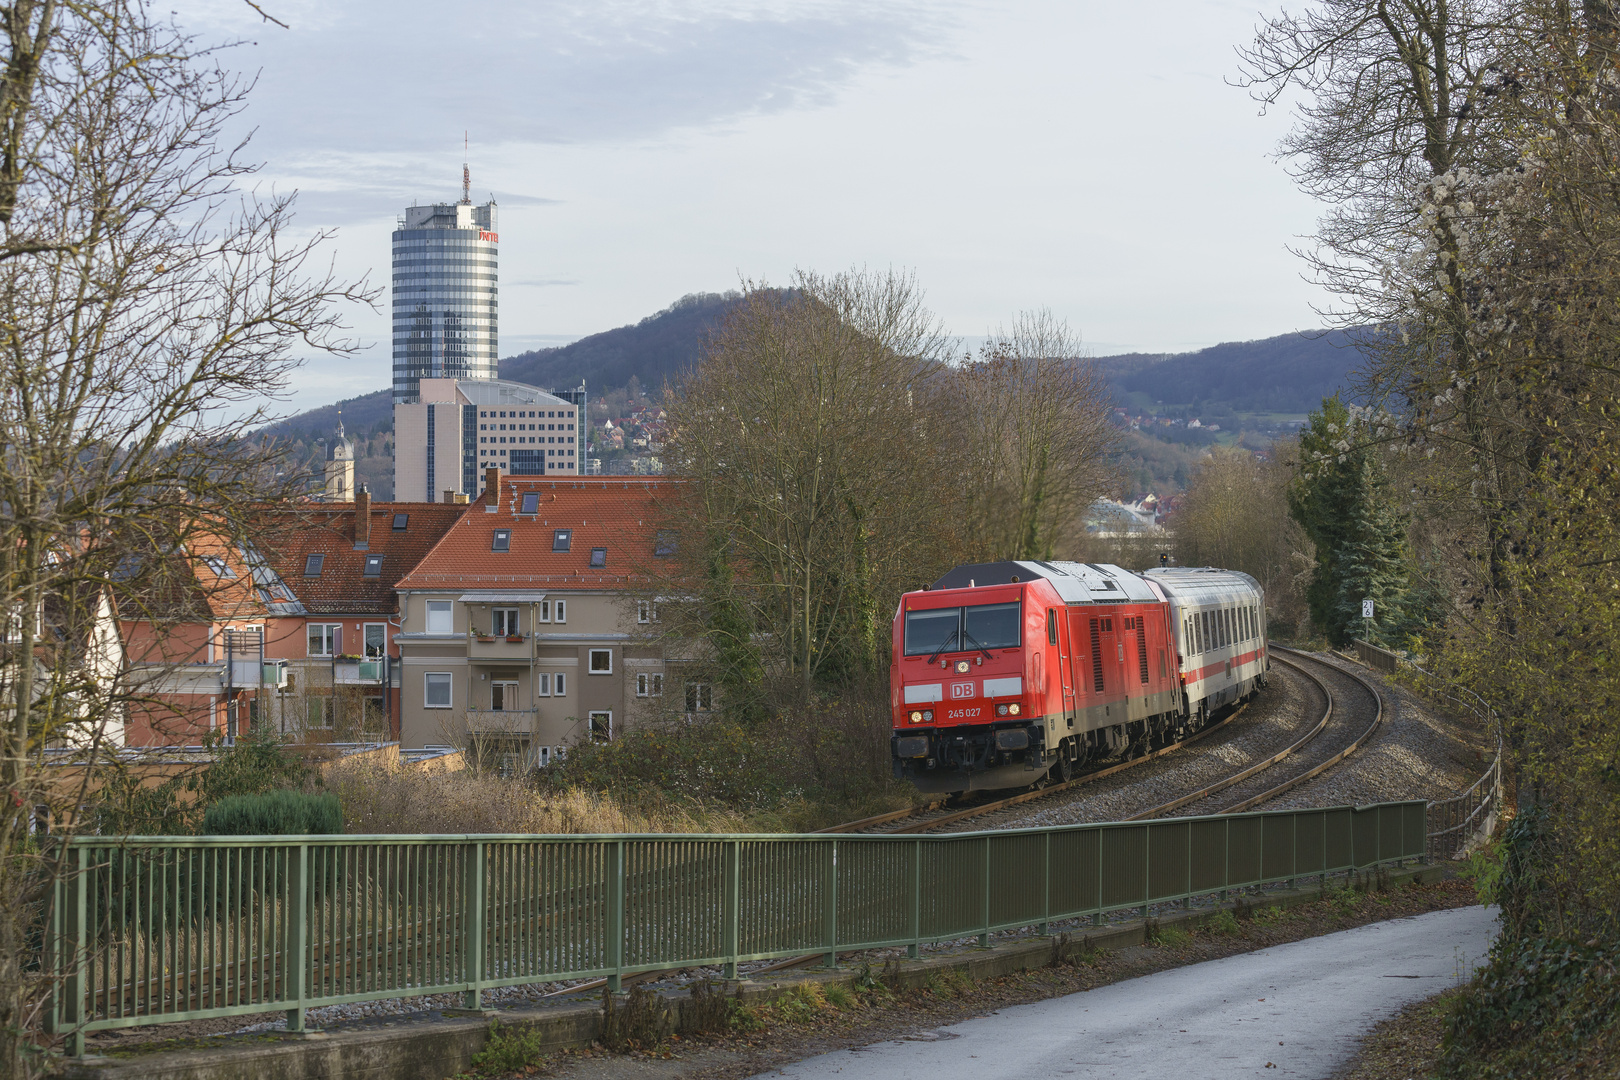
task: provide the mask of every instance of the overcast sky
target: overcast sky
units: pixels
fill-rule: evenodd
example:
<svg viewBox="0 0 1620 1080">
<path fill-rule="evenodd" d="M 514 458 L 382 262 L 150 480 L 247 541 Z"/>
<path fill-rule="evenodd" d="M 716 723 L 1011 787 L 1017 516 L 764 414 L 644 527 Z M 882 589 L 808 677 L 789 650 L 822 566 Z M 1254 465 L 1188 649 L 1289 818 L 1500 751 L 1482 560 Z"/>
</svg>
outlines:
<svg viewBox="0 0 1620 1080">
<path fill-rule="evenodd" d="M 463 132 L 468 132 L 474 200 L 500 203 L 501 355 L 565 341 L 640 319 L 688 292 L 733 289 L 741 278 L 780 283 L 796 266 L 828 271 L 859 265 L 913 269 L 951 332 L 975 339 L 1023 308 L 1050 307 L 1097 353 L 1183 350 L 1317 326 L 1311 304 L 1324 302 L 1286 248 L 1311 229 L 1317 210 L 1270 155 L 1290 118 L 1280 111 L 1263 118 L 1245 92 L 1225 84 L 1263 9 L 1221 0 L 1059 0 L 1010 3 L 726 0 L 711 3 L 358 0 L 262 0 L 290 29 L 263 25 L 240 0 L 185 0 L 178 18 L 207 37 L 244 36 L 227 61 L 260 77 L 248 115 L 265 185 L 298 189 L 298 226 L 337 230 L 332 248 L 338 271 L 388 285 L 390 229 L 407 204 L 459 199 Z M 293 404 L 305 408 L 389 385 L 387 297 L 376 312 L 355 311 L 352 323 L 371 348 L 360 358 L 303 372 Z"/>
</svg>

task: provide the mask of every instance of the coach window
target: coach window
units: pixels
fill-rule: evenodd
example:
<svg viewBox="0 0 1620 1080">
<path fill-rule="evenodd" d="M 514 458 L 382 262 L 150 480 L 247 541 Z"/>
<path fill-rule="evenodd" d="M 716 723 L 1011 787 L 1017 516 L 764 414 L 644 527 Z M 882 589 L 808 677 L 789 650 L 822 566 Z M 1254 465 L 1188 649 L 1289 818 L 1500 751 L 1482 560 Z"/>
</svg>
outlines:
<svg viewBox="0 0 1620 1080">
<path fill-rule="evenodd" d="M 1047 614 L 1047 633 L 1049 644 L 1055 647 L 1058 643 L 1057 624 L 1055 609 L 1048 609 Z"/>
</svg>

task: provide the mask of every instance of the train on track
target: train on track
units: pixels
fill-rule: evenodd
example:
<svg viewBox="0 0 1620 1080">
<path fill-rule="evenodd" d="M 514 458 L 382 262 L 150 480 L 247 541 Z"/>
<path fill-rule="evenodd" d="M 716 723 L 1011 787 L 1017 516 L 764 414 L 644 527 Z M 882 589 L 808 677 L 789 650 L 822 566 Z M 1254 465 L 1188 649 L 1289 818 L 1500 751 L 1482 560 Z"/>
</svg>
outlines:
<svg viewBox="0 0 1620 1080">
<path fill-rule="evenodd" d="M 1086 762 L 1137 755 L 1185 737 L 1202 728 L 1217 709 L 1249 697 L 1265 684 L 1269 668 L 1264 592 L 1253 578 L 1241 572 L 1210 568 L 1157 568 L 1139 574 L 1105 563 L 1011 561 L 960 566 L 923 590 L 904 594 L 894 620 L 891 671 L 893 773 L 932 794 L 1025 787 L 1048 779 L 1067 780 Z"/>
</svg>

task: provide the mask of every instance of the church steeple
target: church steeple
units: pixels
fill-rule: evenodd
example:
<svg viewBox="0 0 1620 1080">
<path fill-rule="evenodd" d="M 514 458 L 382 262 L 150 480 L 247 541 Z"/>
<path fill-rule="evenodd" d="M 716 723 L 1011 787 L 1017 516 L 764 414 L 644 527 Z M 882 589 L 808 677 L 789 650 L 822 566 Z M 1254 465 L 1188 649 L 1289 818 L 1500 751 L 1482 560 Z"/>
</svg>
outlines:
<svg viewBox="0 0 1620 1080">
<path fill-rule="evenodd" d="M 340 415 L 335 436 L 328 440 L 327 447 L 323 498 L 327 501 L 346 502 L 353 501 L 355 492 L 354 453 L 352 442 L 345 437 Z"/>
</svg>

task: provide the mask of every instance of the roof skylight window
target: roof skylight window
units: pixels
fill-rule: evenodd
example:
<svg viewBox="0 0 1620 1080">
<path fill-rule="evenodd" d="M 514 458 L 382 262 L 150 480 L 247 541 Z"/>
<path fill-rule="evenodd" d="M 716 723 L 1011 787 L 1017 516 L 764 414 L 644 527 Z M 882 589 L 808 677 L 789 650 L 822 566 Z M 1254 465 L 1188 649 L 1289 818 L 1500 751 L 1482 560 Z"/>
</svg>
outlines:
<svg viewBox="0 0 1620 1080">
<path fill-rule="evenodd" d="M 591 549 L 589 566 L 593 568 L 601 568 L 607 566 L 607 549 L 604 547 L 596 547 Z"/>
<path fill-rule="evenodd" d="M 566 552 L 570 551 L 571 543 L 571 529 L 558 529 L 554 531 L 553 546 L 553 552 Z"/>
<path fill-rule="evenodd" d="M 393 515 L 392 526 L 392 531 L 404 531 L 408 528 L 408 513 L 397 513 Z"/>
<path fill-rule="evenodd" d="M 507 529 L 498 529 L 493 531 L 491 551 L 496 552 L 510 552 L 511 530 Z"/>
<path fill-rule="evenodd" d="M 537 491 L 523 492 L 521 503 L 520 513 L 525 514 L 536 514 L 538 510 L 539 493 Z"/>
<path fill-rule="evenodd" d="M 307 555 L 304 570 L 304 577 L 320 577 L 324 560 L 324 554 L 320 553 Z"/>
<path fill-rule="evenodd" d="M 380 576 L 383 562 L 383 555 L 368 555 L 366 559 L 363 572 L 363 576 L 367 578 L 376 578 Z"/>
</svg>

